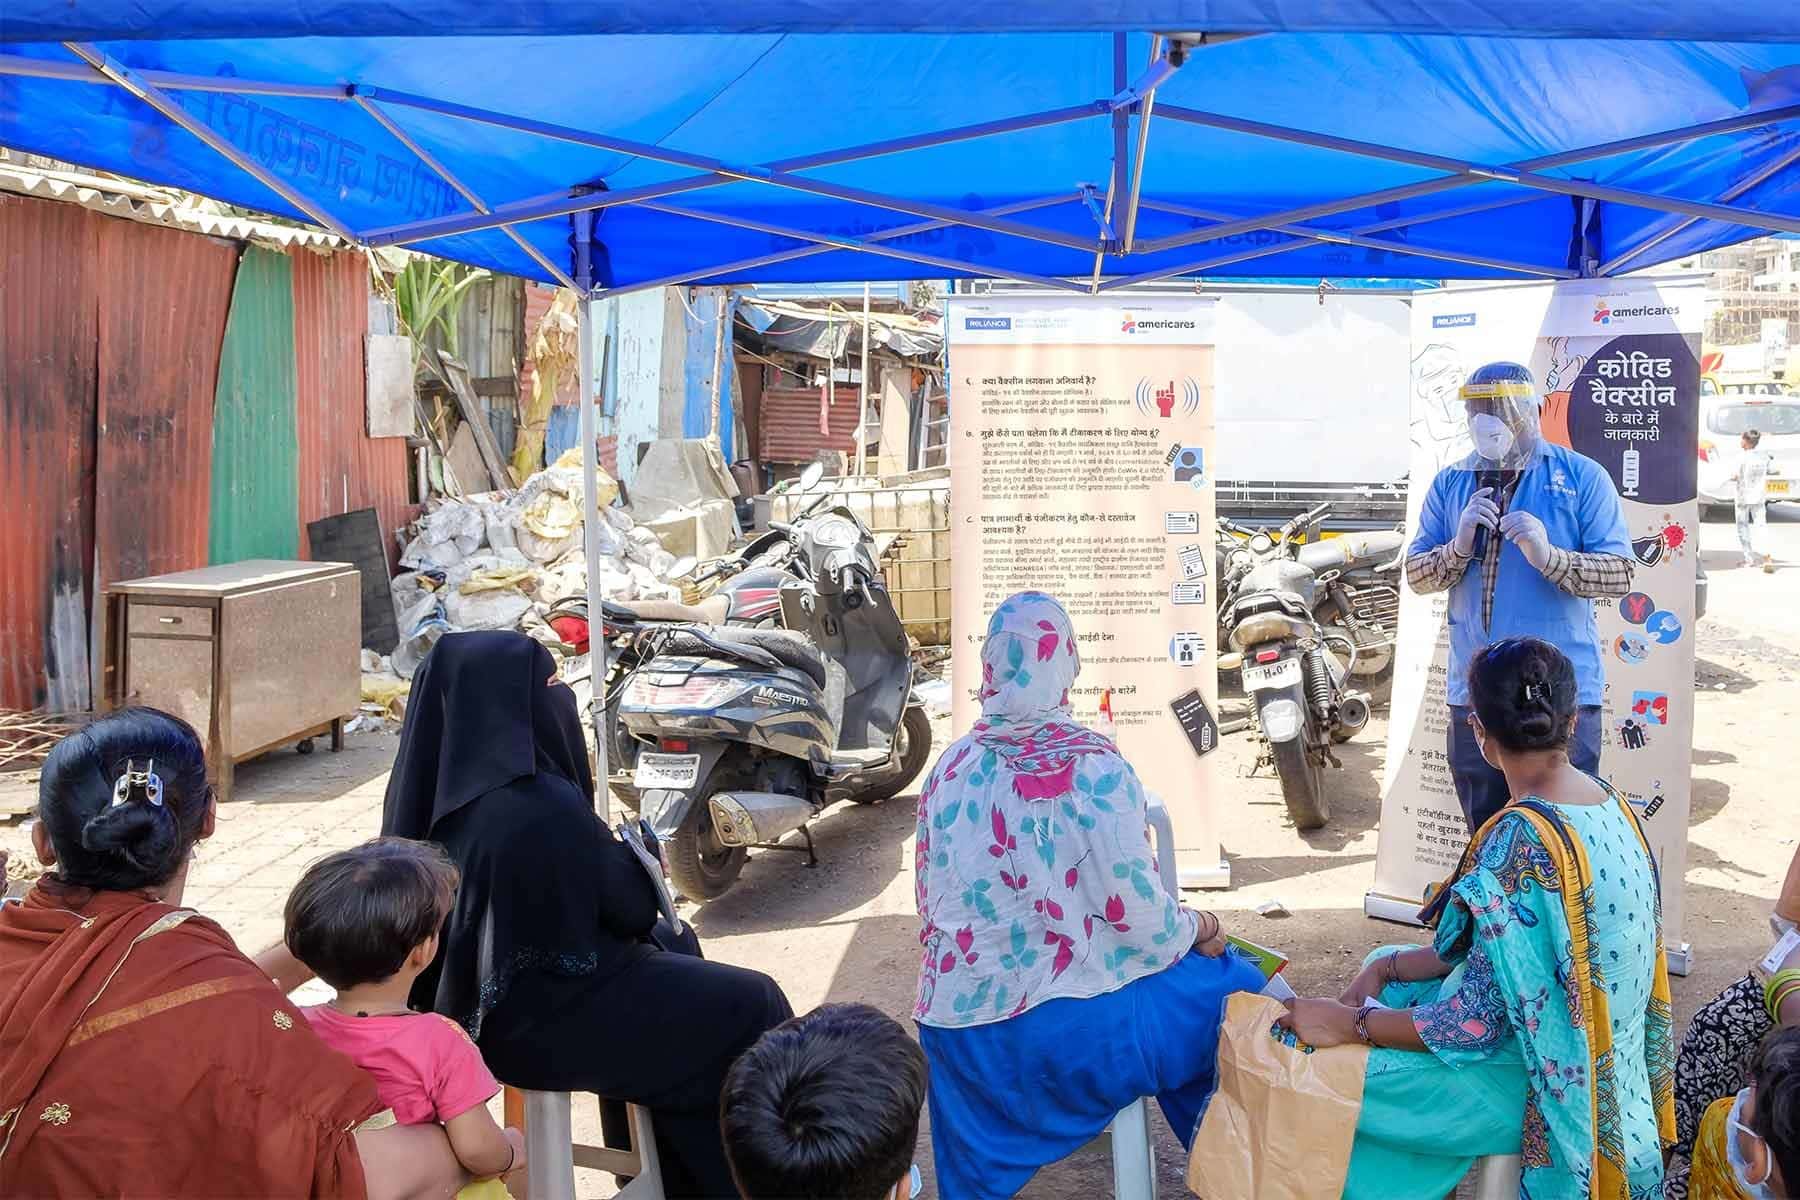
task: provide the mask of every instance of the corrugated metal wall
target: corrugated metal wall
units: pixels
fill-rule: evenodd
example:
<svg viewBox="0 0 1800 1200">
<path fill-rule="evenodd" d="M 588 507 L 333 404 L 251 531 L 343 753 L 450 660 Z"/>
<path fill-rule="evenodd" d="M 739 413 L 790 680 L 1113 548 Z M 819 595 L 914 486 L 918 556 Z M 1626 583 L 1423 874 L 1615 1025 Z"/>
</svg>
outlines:
<svg viewBox="0 0 1800 1200">
<path fill-rule="evenodd" d="M 391 532 L 411 518 L 405 438 L 367 438 L 363 350 L 367 331 L 368 265 L 355 252 L 324 256 L 305 251 L 293 252 L 299 484 L 298 517 L 302 550 L 306 548 L 304 524 L 323 517 L 373 505 L 382 524 L 390 570 L 396 555 Z"/>
<path fill-rule="evenodd" d="M 96 529 L 97 591 L 117 581 L 206 565 L 211 487 L 212 412 L 220 353 L 238 254 L 238 244 L 96 215 L 99 225 L 98 422 Z"/>
<path fill-rule="evenodd" d="M 296 484 L 298 478 L 293 271 L 289 255 L 250 245 L 240 260 L 222 349 L 214 413 L 210 515 L 209 562 L 223 563 L 252 558 L 298 558 L 300 544 Z"/>
<path fill-rule="evenodd" d="M 41 200 L 0 198 L 0 319 L 0 495 L 6 502 L 0 525 L 0 708 L 85 708 L 88 692 L 88 577 L 93 551 L 96 294 L 95 217 L 78 207 Z"/>
<path fill-rule="evenodd" d="M 854 385 L 840 383 L 836 386 L 826 411 L 829 433 L 821 433 L 821 408 L 824 403 L 820 388 L 768 387 L 763 393 L 760 408 L 760 435 L 759 460 L 768 463 L 804 463 L 812 461 L 820 450 L 837 450 L 849 455 L 854 455 L 854 431 L 859 417 L 858 390 Z"/>
<path fill-rule="evenodd" d="M 0 708 L 77 710 L 88 705 L 98 596 L 108 582 L 249 556 L 305 553 L 304 523 L 320 516 L 373 505 L 389 530 L 411 517 L 406 440 L 366 438 L 363 358 L 368 316 L 366 263 L 360 254 L 248 250 L 242 289 L 234 289 L 241 244 L 127 221 L 48 200 L 0 198 L 0 469 Z M 235 293 L 243 340 L 223 349 Z"/>
</svg>

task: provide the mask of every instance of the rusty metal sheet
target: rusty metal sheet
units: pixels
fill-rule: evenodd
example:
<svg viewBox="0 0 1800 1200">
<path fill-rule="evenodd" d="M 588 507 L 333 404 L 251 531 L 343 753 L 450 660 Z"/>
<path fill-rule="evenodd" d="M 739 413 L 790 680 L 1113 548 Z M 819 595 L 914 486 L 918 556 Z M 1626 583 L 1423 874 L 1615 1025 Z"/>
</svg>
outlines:
<svg viewBox="0 0 1800 1200">
<path fill-rule="evenodd" d="M 831 403 L 824 411 L 830 433 L 821 433 L 821 394 L 818 388 L 771 387 L 763 391 L 760 408 L 760 460 L 773 463 L 803 463 L 812 461 L 820 450 L 833 450 L 854 455 L 854 432 L 858 419 L 858 390 L 854 385 L 840 384 L 835 389 Z"/>
<path fill-rule="evenodd" d="M 0 288 L 0 496 L 6 497 L 7 517 L 0 524 L 0 708 L 86 709 L 89 692 L 88 632 L 93 545 L 96 295 L 96 216 L 76 207 L 45 200 L 0 198 L 0 278 L 13 283 Z"/>
<path fill-rule="evenodd" d="M 238 257 L 238 244 L 109 218 L 99 220 L 96 553 L 99 589 L 112 581 L 199 567 L 207 563 L 214 403 L 220 355 Z"/>
<path fill-rule="evenodd" d="M 415 507 L 409 498 L 409 457 L 405 438 L 370 439 L 366 434 L 363 345 L 368 328 L 368 267 L 358 253 L 323 255 L 298 249 L 293 252 L 294 338 L 297 383 L 298 483 L 300 546 L 308 554 L 305 526 L 313 520 L 371 506 L 379 514 L 390 571 L 397 554 L 392 533 L 411 519 Z"/>
</svg>

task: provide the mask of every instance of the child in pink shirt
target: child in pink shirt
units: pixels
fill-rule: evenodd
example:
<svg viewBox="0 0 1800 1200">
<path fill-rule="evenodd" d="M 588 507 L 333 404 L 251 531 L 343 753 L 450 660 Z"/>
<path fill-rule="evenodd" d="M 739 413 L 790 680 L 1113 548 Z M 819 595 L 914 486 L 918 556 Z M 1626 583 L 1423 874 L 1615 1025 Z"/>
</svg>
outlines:
<svg viewBox="0 0 1800 1200">
<path fill-rule="evenodd" d="M 415 980 L 431 964 L 458 885 L 457 869 L 435 845 L 406 839 L 380 838 L 321 860 L 308 870 L 287 900 L 284 938 L 291 953 L 339 993 L 331 1003 L 302 1009 L 318 1036 L 374 1077 L 380 1097 L 400 1124 L 443 1124 L 459 1161 L 477 1180 L 496 1180 L 480 1189 L 464 1188 L 464 1197 L 506 1195 L 496 1178 L 524 1165 L 524 1144 L 518 1130 L 500 1128 L 485 1106 L 500 1089 L 467 1032 L 445 1016 L 410 1011 L 407 999 Z"/>
</svg>

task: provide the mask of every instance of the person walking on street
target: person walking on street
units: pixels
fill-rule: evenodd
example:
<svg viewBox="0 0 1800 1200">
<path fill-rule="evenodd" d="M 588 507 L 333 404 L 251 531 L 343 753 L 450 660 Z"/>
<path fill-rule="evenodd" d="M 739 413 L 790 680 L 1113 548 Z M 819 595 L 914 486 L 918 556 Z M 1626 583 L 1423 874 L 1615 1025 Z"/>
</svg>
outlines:
<svg viewBox="0 0 1800 1200">
<path fill-rule="evenodd" d="M 1442 469 L 1430 483 L 1406 565 L 1408 582 L 1416 593 L 1449 593 L 1450 659 L 1447 681 L 1449 764 L 1466 823 L 1472 833 L 1508 801 L 1505 778 L 1482 757 L 1470 725 L 1468 668 L 1485 645 L 1508 638 L 1535 637 L 1554 645 L 1574 663 L 1579 691 L 1578 719 L 1568 755 L 1576 767 L 1590 774 L 1599 773 L 1604 672 L 1593 601 L 1629 593 L 1635 565 L 1618 491 L 1604 467 L 1573 450 L 1546 442 L 1540 427 L 1542 398 L 1528 369 L 1515 363 L 1495 362 L 1476 369 L 1460 389 L 1475 450 L 1465 459 Z"/>
<path fill-rule="evenodd" d="M 1773 556 L 1764 549 L 1766 540 L 1767 480 L 1771 464 L 1769 453 L 1760 450 L 1761 432 L 1755 429 L 1748 429 L 1742 435 L 1740 444 L 1744 453 L 1735 472 L 1735 510 L 1736 528 L 1743 555 L 1742 562 L 1745 567 L 1761 566 L 1765 573 L 1774 573 Z"/>
</svg>

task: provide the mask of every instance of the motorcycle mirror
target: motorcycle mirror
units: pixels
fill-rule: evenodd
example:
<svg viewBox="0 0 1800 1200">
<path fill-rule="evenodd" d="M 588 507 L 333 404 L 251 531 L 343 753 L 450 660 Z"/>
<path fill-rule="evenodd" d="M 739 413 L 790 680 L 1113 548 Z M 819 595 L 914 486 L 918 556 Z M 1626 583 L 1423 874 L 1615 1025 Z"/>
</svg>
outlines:
<svg viewBox="0 0 1800 1200">
<path fill-rule="evenodd" d="M 673 566 L 668 573 L 668 578 L 673 579 L 685 578 L 693 574 L 698 565 L 698 559 L 690 555 L 677 558 Z"/>
<path fill-rule="evenodd" d="M 815 461 L 806 466 L 800 475 L 796 486 L 798 491 L 810 491 L 818 485 L 825 476 L 825 468 L 823 463 Z"/>
</svg>

